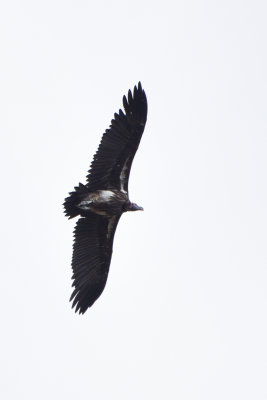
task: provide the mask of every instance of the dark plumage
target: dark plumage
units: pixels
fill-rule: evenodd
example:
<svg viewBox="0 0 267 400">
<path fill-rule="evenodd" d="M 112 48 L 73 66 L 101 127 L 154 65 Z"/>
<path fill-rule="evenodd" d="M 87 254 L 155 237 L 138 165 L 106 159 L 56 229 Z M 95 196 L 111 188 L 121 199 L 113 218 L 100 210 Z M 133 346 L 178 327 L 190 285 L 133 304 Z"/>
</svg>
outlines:
<svg viewBox="0 0 267 400">
<path fill-rule="evenodd" d="M 128 183 L 132 162 L 139 145 L 145 127 L 147 116 L 147 99 L 140 83 L 134 87 L 133 94 L 129 89 L 128 98 L 123 97 L 124 112 L 120 110 L 115 114 L 110 126 L 103 135 L 87 176 L 86 186 L 80 183 L 64 202 L 65 214 L 70 218 L 81 216 L 76 225 L 74 232 L 74 239 L 72 265 L 73 273 L 73 284 L 75 288 L 70 299 L 76 311 L 83 314 L 95 301 L 101 295 L 106 283 L 111 259 L 114 235 L 119 220 L 123 212 L 141 210 L 143 209 L 130 201 L 128 195 Z"/>
</svg>

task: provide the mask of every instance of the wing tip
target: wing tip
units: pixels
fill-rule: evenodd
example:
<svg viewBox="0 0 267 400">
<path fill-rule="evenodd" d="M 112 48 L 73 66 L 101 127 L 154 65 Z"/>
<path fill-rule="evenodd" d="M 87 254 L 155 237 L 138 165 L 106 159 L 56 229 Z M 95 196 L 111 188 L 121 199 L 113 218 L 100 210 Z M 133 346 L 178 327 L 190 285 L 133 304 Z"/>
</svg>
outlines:
<svg viewBox="0 0 267 400">
<path fill-rule="evenodd" d="M 91 305 L 87 304 L 88 305 L 83 305 L 81 301 L 79 299 L 79 290 L 76 288 L 75 288 L 71 296 L 69 301 L 73 303 L 72 304 L 71 308 L 74 309 L 75 307 L 74 313 L 84 314 L 87 310 L 92 304 Z"/>
<path fill-rule="evenodd" d="M 72 304 L 71 308 L 74 309 L 74 312 L 82 315 L 94 304 L 95 300 L 97 300 L 98 297 L 96 298 L 92 301 L 87 301 L 81 298 L 80 299 L 79 293 L 80 295 L 80 290 L 77 288 L 75 288 L 71 296 L 69 301 L 73 303 Z"/>
<path fill-rule="evenodd" d="M 141 81 L 139 81 L 137 85 L 135 85 L 133 90 L 128 89 L 128 96 L 123 95 L 123 105 L 126 115 L 132 114 L 132 113 L 137 115 L 142 119 L 142 123 L 146 122 L 147 114 L 147 99 L 146 94 L 142 86 Z"/>
</svg>

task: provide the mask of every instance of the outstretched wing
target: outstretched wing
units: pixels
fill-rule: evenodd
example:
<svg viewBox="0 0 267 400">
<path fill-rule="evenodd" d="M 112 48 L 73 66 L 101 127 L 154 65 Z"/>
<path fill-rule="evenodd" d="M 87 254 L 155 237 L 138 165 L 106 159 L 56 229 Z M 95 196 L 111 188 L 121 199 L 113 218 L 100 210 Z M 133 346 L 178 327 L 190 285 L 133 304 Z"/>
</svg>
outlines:
<svg viewBox="0 0 267 400">
<path fill-rule="evenodd" d="M 110 218 L 106 218 L 91 212 L 88 217 L 79 219 L 74 230 L 74 239 L 72 265 L 74 282 L 73 285 L 75 288 L 70 299 L 73 303 L 72 307 L 76 307 L 75 312 L 84 313 L 96 300 L 100 296 L 104 289 L 106 284 L 112 254 L 113 240 L 115 232 L 120 216 L 114 216 Z"/>
<path fill-rule="evenodd" d="M 146 95 L 139 81 L 138 87 L 134 86 L 133 94 L 129 89 L 128 96 L 128 100 L 125 95 L 123 98 L 123 104 L 125 112 L 121 110 L 115 114 L 110 126 L 103 135 L 101 142 L 92 162 L 87 179 L 87 187 L 93 191 L 100 189 L 116 189 L 128 192 L 128 182 L 132 161 L 137 150 L 145 127 L 147 116 L 147 102 Z"/>
</svg>

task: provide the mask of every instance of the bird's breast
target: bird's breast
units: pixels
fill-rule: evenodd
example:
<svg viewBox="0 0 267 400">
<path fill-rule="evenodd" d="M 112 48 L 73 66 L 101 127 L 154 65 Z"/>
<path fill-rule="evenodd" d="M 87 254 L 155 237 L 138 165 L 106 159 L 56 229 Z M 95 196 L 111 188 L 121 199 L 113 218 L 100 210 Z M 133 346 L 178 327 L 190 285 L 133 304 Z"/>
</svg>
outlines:
<svg viewBox="0 0 267 400">
<path fill-rule="evenodd" d="M 97 214 L 109 217 L 120 214 L 124 211 L 125 205 L 128 201 L 128 197 L 125 193 L 118 190 L 97 190 L 96 192 L 90 193 L 79 203 L 78 207 L 84 211 L 88 211 L 93 212 Z"/>
</svg>

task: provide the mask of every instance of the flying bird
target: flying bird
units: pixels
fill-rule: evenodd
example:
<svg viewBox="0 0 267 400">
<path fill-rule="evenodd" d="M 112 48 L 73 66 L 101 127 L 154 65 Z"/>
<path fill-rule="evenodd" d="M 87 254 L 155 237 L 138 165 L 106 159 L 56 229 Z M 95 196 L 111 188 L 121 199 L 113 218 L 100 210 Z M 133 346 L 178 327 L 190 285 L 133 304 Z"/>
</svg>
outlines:
<svg viewBox="0 0 267 400">
<path fill-rule="evenodd" d="M 111 260 L 114 236 L 117 225 L 121 216 L 124 212 L 142 210 L 144 209 L 129 200 L 128 183 L 132 162 L 139 145 L 145 127 L 147 116 L 147 101 L 145 93 L 139 81 L 132 92 L 128 90 L 128 97 L 124 96 L 123 101 L 124 112 L 120 108 L 119 113 L 115 113 L 110 126 L 103 135 L 100 144 L 91 164 L 87 177 L 86 185 L 79 183 L 64 201 L 65 214 L 69 219 L 78 216 L 82 217 L 77 221 L 74 231 L 73 258 L 72 256 L 73 282 L 74 290 L 69 301 L 73 301 L 72 307 L 75 307 L 75 312 L 82 314 L 96 301 L 105 288 Z"/>
</svg>

